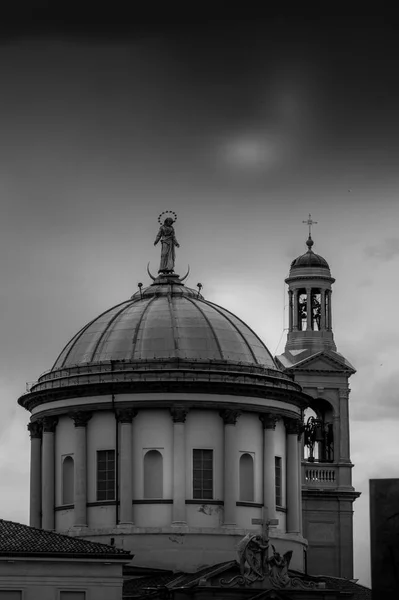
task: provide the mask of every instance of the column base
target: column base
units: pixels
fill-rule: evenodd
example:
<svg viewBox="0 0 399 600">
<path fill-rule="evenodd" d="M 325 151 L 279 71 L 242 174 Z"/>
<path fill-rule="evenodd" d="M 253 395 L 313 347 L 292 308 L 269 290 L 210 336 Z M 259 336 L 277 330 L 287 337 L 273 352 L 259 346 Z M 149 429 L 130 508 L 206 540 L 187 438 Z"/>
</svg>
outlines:
<svg viewBox="0 0 399 600">
<path fill-rule="evenodd" d="M 222 526 L 222 528 L 231 529 L 235 529 L 237 528 L 237 524 L 235 523 L 224 523 Z"/>
<path fill-rule="evenodd" d="M 174 527 L 188 527 L 187 522 L 185 521 L 172 521 L 171 526 Z"/>
</svg>

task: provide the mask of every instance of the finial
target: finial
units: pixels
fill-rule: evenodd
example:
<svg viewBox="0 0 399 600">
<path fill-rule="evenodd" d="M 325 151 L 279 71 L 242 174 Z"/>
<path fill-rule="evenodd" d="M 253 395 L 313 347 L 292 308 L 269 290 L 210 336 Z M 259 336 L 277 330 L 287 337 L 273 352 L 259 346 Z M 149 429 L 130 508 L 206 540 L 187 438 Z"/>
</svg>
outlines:
<svg viewBox="0 0 399 600">
<path fill-rule="evenodd" d="M 179 244 L 176 239 L 173 224 L 177 219 L 177 214 L 173 211 L 164 211 L 159 215 L 158 220 L 161 226 L 154 242 L 155 246 L 160 240 L 162 244 L 160 266 L 158 272 L 159 273 L 169 274 L 174 273 L 175 255 L 175 247 L 179 247 Z M 169 216 L 170 217 L 163 218 L 168 214 L 173 215 L 173 218 Z"/>
<path fill-rule="evenodd" d="M 203 286 L 201 283 L 197 283 L 198 293 L 197 297 L 199 297 L 201 290 Z"/>
<path fill-rule="evenodd" d="M 140 282 L 137 284 L 140 292 L 140 296 L 142 300 L 142 290 L 143 284 Z"/>
<path fill-rule="evenodd" d="M 312 220 L 311 215 L 310 213 L 307 221 L 302 221 L 303 223 L 308 225 L 309 227 L 309 239 L 311 239 L 311 226 L 314 224 L 318 224 L 317 222 Z"/>
</svg>

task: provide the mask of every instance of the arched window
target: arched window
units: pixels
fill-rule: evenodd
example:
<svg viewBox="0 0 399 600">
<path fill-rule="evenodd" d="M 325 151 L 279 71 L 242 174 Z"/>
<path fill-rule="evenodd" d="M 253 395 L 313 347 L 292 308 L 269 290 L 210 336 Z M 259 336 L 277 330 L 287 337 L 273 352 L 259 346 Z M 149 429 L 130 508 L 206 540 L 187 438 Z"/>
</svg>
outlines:
<svg viewBox="0 0 399 600">
<path fill-rule="evenodd" d="M 247 502 L 254 502 L 254 463 L 252 455 L 248 453 L 243 453 L 240 458 L 239 465 L 240 487 L 240 501 Z"/>
<path fill-rule="evenodd" d="M 163 498 L 163 458 L 161 453 L 156 450 L 149 450 L 144 457 L 144 499 L 158 499 Z"/>
<path fill-rule="evenodd" d="M 63 461 L 62 466 L 62 504 L 74 504 L 74 459 L 70 456 L 66 456 Z"/>
</svg>

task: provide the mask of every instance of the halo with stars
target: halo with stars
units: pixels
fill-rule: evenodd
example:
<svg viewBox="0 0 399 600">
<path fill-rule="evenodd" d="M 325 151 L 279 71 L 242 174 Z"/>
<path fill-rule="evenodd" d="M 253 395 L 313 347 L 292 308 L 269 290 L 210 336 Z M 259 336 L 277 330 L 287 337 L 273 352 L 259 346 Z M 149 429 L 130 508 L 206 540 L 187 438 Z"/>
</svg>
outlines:
<svg viewBox="0 0 399 600">
<path fill-rule="evenodd" d="M 177 215 L 176 212 L 170 210 L 166 210 L 161 213 L 158 218 L 158 221 L 160 225 L 163 225 L 163 223 L 166 217 L 165 215 L 169 214 L 173 215 L 173 221 L 174 223 L 177 219 Z"/>
</svg>

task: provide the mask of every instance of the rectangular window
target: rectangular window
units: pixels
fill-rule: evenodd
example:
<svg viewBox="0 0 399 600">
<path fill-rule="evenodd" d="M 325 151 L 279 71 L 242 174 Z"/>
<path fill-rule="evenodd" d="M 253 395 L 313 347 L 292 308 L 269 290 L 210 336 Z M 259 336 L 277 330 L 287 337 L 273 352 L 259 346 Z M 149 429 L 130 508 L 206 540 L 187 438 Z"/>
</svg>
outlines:
<svg viewBox="0 0 399 600">
<path fill-rule="evenodd" d="M 276 502 L 276 506 L 282 506 L 282 480 L 281 457 L 275 457 L 275 490 Z"/>
<path fill-rule="evenodd" d="M 193 449 L 193 499 L 213 499 L 213 450 L 209 450 Z"/>
<path fill-rule="evenodd" d="M 60 591 L 60 600 L 86 600 L 86 592 L 82 591 Z"/>
<path fill-rule="evenodd" d="M 0 599 L 3 600 L 22 600 L 22 591 L 16 590 L 0 590 Z"/>
<path fill-rule="evenodd" d="M 114 500 L 115 498 L 115 450 L 104 450 L 100 451 L 97 451 L 97 501 Z"/>
</svg>

